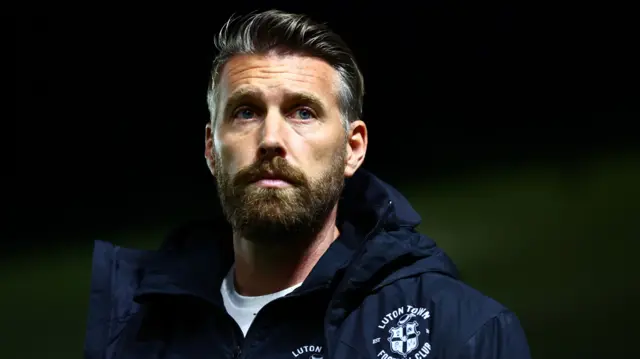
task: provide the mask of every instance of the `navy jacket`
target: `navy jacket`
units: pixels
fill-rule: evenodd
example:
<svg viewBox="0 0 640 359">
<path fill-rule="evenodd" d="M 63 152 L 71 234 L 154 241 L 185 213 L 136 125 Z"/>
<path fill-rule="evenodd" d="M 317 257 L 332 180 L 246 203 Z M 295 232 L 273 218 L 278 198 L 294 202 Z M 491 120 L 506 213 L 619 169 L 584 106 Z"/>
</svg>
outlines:
<svg viewBox="0 0 640 359">
<path fill-rule="evenodd" d="M 246 337 L 225 310 L 220 293 L 221 284 L 232 263 L 231 230 L 224 221 L 187 225 L 172 233 L 158 251 L 141 251 L 122 248 L 100 241 L 95 242 L 85 353 L 85 359 L 203 359 L 226 358 L 296 359 L 400 359 L 529 359 L 530 355 L 524 332 L 516 316 L 502 305 L 470 287 L 458 279 L 454 265 L 444 252 L 429 238 L 415 231 L 421 219 L 405 198 L 393 188 L 366 171 L 360 170 L 348 182 L 339 206 L 339 226 L 341 234 L 319 261 L 303 284 L 291 294 L 267 304 L 257 315 Z"/>
</svg>

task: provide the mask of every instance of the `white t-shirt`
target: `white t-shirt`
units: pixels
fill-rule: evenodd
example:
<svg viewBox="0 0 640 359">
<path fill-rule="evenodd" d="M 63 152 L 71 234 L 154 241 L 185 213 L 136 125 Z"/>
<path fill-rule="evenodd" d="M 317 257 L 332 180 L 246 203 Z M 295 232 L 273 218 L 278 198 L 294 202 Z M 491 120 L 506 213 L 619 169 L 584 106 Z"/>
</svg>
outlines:
<svg viewBox="0 0 640 359">
<path fill-rule="evenodd" d="M 298 284 L 275 293 L 261 296 L 245 296 L 238 294 L 235 288 L 234 281 L 234 266 L 232 266 L 229 272 L 222 282 L 221 288 L 221 292 L 224 304 L 227 311 L 240 327 L 245 336 L 258 312 L 268 303 L 275 299 L 282 297 L 292 292 L 303 283 Z"/>
</svg>

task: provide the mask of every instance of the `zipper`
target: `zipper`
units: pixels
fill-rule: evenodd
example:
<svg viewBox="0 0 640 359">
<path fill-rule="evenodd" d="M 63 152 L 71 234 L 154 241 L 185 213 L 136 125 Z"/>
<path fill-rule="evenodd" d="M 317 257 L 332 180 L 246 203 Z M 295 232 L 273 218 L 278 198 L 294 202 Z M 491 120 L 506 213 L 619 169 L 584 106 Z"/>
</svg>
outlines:
<svg viewBox="0 0 640 359">
<path fill-rule="evenodd" d="M 243 353 L 243 348 L 245 341 L 245 339 L 241 329 L 233 317 L 224 309 L 216 306 L 222 316 L 224 316 L 227 320 L 231 322 L 231 334 L 234 347 L 232 357 L 232 359 L 237 359 L 241 357 Z"/>
<path fill-rule="evenodd" d="M 223 316 L 229 321 L 231 322 L 232 332 L 232 338 L 234 346 L 231 358 L 236 359 L 246 358 L 247 353 L 253 343 L 260 340 L 258 338 L 254 339 L 256 331 L 262 329 L 256 326 L 257 323 L 262 327 L 264 326 L 260 323 L 263 323 L 265 314 L 272 311 L 274 305 L 280 305 L 284 302 L 294 299 L 298 300 L 311 294 L 321 291 L 330 287 L 330 283 L 325 283 L 297 292 L 293 292 L 283 297 L 275 299 L 263 306 L 260 311 L 254 319 L 246 335 L 243 334 L 241 329 L 233 317 L 222 307 L 208 300 L 219 312 Z M 249 348 L 245 347 L 249 344 Z"/>
<path fill-rule="evenodd" d="M 233 359 L 238 359 L 240 358 L 242 354 L 242 350 L 241 346 L 237 345 L 234 351 Z"/>
<path fill-rule="evenodd" d="M 308 289 L 302 292 L 296 293 L 292 293 L 286 296 L 275 299 L 263 306 L 260 311 L 254 319 L 247 333 L 246 337 L 243 337 L 242 341 L 238 341 L 238 333 L 241 333 L 238 325 L 229 314 L 225 312 L 234 323 L 238 331 L 234 331 L 234 340 L 236 344 L 234 351 L 233 359 L 245 358 L 246 352 L 252 352 L 254 348 L 252 348 L 260 342 L 261 338 L 256 338 L 255 331 L 264 331 L 265 315 L 274 311 L 274 306 L 279 305 L 283 305 L 283 303 L 293 299 L 298 300 L 302 297 L 305 297 L 320 290 L 327 288 L 328 284 L 323 284 Z"/>
</svg>

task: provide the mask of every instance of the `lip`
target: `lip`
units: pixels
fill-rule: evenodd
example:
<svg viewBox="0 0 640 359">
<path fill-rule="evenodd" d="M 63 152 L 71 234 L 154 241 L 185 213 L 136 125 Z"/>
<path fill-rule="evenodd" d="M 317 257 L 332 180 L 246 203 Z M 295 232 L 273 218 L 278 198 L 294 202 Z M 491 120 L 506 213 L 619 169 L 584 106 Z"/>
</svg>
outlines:
<svg viewBox="0 0 640 359">
<path fill-rule="evenodd" d="M 292 185 L 288 182 L 282 179 L 276 178 L 263 178 L 253 182 L 258 186 L 268 188 L 281 188 L 290 186 Z"/>
</svg>

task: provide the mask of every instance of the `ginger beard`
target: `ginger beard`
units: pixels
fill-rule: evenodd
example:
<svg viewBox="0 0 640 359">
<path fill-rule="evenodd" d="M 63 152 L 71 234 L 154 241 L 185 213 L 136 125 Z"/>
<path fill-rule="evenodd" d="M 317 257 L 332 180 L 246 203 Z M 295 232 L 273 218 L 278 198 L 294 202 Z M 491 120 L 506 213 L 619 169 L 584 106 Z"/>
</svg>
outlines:
<svg viewBox="0 0 640 359">
<path fill-rule="evenodd" d="M 214 171 L 217 184 L 218 194 L 224 214 L 236 233 L 251 241 L 260 242 L 298 242 L 312 239 L 313 235 L 318 233 L 340 197 L 344 186 L 344 168 L 346 151 L 344 146 L 339 146 L 327 170 L 318 178 L 311 180 L 300 170 L 288 164 L 287 160 L 278 156 L 256 162 L 238 172 L 233 178 L 219 165 L 223 163 L 217 153 L 214 153 L 216 164 Z M 266 188 L 257 186 L 254 182 L 263 177 L 267 173 L 274 175 L 290 183 L 290 186 L 282 188 Z"/>
</svg>

